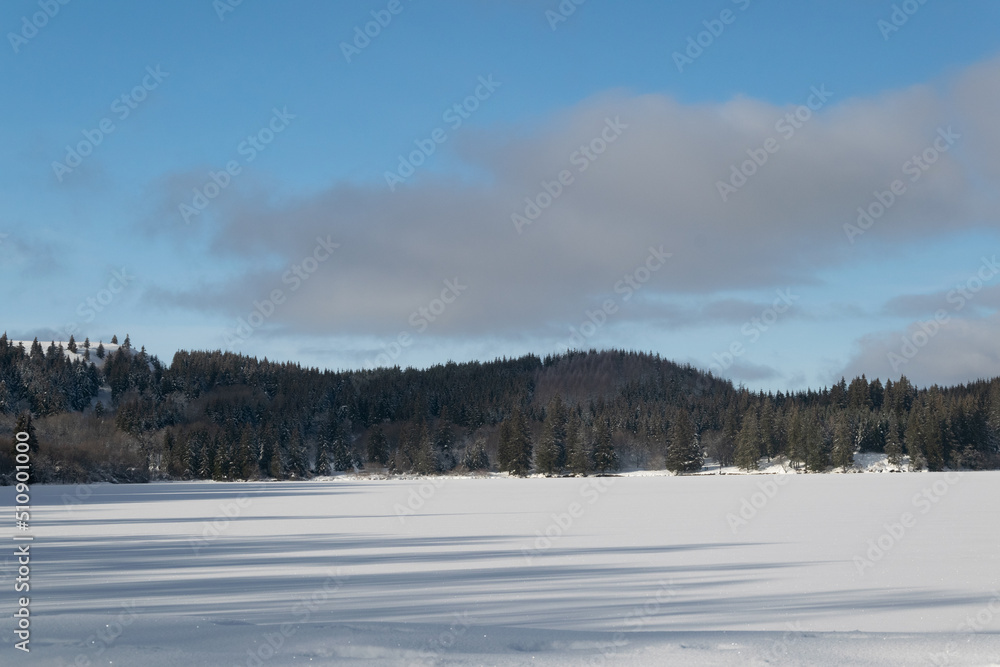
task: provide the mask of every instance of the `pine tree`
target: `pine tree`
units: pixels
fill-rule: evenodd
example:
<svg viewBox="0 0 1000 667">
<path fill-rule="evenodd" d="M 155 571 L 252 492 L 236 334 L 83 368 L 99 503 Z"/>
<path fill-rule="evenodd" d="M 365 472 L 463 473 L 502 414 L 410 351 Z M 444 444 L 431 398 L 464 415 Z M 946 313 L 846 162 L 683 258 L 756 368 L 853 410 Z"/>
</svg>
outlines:
<svg viewBox="0 0 1000 667">
<path fill-rule="evenodd" d="M 276 450 L 271 458 L 268 472 L 269 476 L 275 479 L 285 479 L 285 469 L 280 452 Z"/>
<path fill-rule="evenodd" d="M 106 352 L 102 342 L 99 342 L 99 345 L 97 349 L 96 354 L 97 358 L 102 360 L 106 357 Z"/>
<path fill-rule="evenodd" d="M 118 340 L 116 335 L 113 335 L 111 340 L 111 344 L 116 345 L 118 345 Z"/>
<path fill-rule="evenodd" d="M 769 461 L 774 457 L 778 455 L 778 439 L 776 429 L 774 406 L 773 402 L 769 396 L 769 400 L 765 400 L 761 406 L 759 422 L 760 439 L 762 444 L 762 454 L 766 456 Z"/>
<path fill-rule="evenodd" d="M 530 431 L 525 416 L 519 408 L 515 408 L 513 414 L 501 424 L 500 439 L 500 445 L 498 451 L 498 465 L 501 471 L 509 472 L 511 475 L 524 476 L 529 473 L 531 464 L 532 448 Z"/>
<path fill-rule="evenodd" d="M 585 476 L 593 469 L 593 464 L 588 446 L 581 433 L 582 424 L 577 412 L 573 409 L 567 425 L 565 442 L 567 454 L 567 467 L 573 474 Z"/>
<path fill-rule="evenodd" d="M 454 435 L 452 425 L 448 411 L 447 406 L 443 406 L 441 410 L 434 439 L 435 453 L 437 460 L 435 464 L 436 469 L 443 472 L 452 470 L 456 464 L 455 455 L 453 450 L 454 444 Z"/>
<path fill-rule="evenodd" d="M 331 461 L 333 469 L 339 471 L 348 471 L 354 469 L 354 462 L 347 436 L 339 419 L 332 411 L 327 422 L 325 439 L 329 442 Z"/>
<path fill-rule="evenodd" d="M 561 472 L 566 463 L 566 421 L 565 408 L 561 400 L 560 396 L 556 395 L 550 402 L 546 410 L 542 435 L 535 452 L 536 458 L 536 469 L 541 473 L 549 475 Z"/>
<path fill-rule="evenodd" d="M 909 414 L 905 434 L 905 445 L 907 453 L 909 457 L 909 464 L 910 470 L 922 470 L 926 464 L 926 460 L 923 451 L 923 427 L 921 415 L 922 410 L 920 406 L 915 404 L 912 407 Z"/>
<path fill-rule="evenodd" d="M 416 471 L 420 474 L 427 475 L 431 475 L 439 472 L 436 448 L 428 430 L 426 423 L 421 426 L 417 450 Z"/>
<path fill-rule="evenodd" d="M 596 424 L 593 454 L 594 470 L 599 473 L 604 473 L 610 471 L 616 471 L 620 469 L 620 461 L 613 445 L 611 433 L 610 429 L 610 425 L 606 419 L 598 419 Z"/>
<path fill-rule="evenodd" d="M 666 458 L 666 468 L 676 473 L 696 472 L 702 468 L 703 462 L 700 445 L 696 436 L 693 425 L 687 411 L 679 408 L 671 426 Z"/>
<path fill-rule="evenodd" d="M 802 417 L 801 431 L 802 435 L 802 446 L 805 453 L 805 462 L 808 470 L 815 472 L 822 472 L 831 466 L 831 460 L 830 449 L 824 436 L 823 429 L 816 408 L 811 408 Z"/>
<path fill-rule="evenodd" d="M 903 449 L 899 431 L 899 425 L 895 413 L 890 412 L 888 416 L 888 421 L 886 437 L 886 443 L 884 451 L 887 456 L 887 463 L 897 469 L 901 466 L 902 461 Z"/>
<path fill-rule="evenodd" d="M 67 346 L 68 351 L 76 353 L 78 348 L 73 335 L 71 333 Z"/>
<path fill-rule="evenodd" d="M 126 334 L 126 337 L 122 345 L 123 349 L 129 350 L 131 349 L 131 345 L 130 338 L 128 334 Z"/>
<path fill-rule="evenodd" d="M 832 460 L 833 466 L 841 468 L 845 471 L 854 466 L 854 440 L 848 417 L 844 414 L 840 414 L 835 419 L 834 426 L 832 452 Z"/>
<path fill-rule="evenodd" d="M 236 456 L 235 476 L 243 480 L 249 480 L 253 478 L 257 469 L 257 463 L 254 453 L 254 440 L 252 430 L 248 427 L 244 427 L 241 434 Z"/>
<path fill-rule="evenodd" d="M 486 448 L 486 442 L 484 438 L 480 436 L 466 449 L 462 463 L 465 468 L 471 471 L 485 470 L 489 468 L 489 460 Z"/>
<path fill-rule="evenodd" d="M 306 477 L 307 468 L 306 455 L 303 441 L 300 432 L 298 428 L 293 428 L 288 446 L 288 450 L 289 456 L 287 472 L 293 475 L 298 479 L 302 479 Z"/>
<path fill-rule="evenodd" d="M 371 431 L 368 439 L 366 457 L 369 462 L 380 466 L 384 466 L 388 465 L 389 459 L 389 452 L 387 440 L 381 425 L 375 425 Z"/>
<path fill-rule="evenodd" d="M 742 469 L 748 471 L 757 470 L 761 452 L 760 444 L 761 440 L 758 421 L 756 416 L 751 410 L 744 418 L 737 440 L 735 463 Z"/>
<path fill-rule="evenodd" d="M 91 346 L 89 339 L 89 337 L 86 337 L 84 343 L 84 349 L 88 351 L 90 351 L 89 350 Z"/>
</svg>

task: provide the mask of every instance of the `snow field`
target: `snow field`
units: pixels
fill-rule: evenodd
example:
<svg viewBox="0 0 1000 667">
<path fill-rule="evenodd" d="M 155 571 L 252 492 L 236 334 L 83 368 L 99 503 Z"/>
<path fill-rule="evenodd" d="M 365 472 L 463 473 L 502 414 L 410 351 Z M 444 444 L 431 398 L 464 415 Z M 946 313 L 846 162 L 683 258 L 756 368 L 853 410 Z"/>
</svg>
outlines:
<svg viewBox="0 0 1000 667">
<path fill-rule="evenodd" d="M 12 618 L 0 622 L 7 664 L 223 665 L 835 665 L 1000 665 L 1000 535 L 996 529 L 1000 472 L 954 474 L 636 476 L 546 479 L 452 478 L 222 484 L 206 482 L 138 485 L 42 486 L 33 488 L 32 653 L 12 650 Z M 4 588 L 12 592 L 11 558 L 1 562 Z M 2 526 L 0 534 L 11 545 L 12 526 Z"/>
</svg>

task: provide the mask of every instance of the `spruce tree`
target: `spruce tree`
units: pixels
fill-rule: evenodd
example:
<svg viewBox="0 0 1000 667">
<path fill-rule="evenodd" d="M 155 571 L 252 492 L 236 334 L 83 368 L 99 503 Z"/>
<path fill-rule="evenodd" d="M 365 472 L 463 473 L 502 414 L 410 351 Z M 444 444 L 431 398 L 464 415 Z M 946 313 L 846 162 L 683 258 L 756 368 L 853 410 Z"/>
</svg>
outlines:
<svg viewBox="0 0 1000 667">
<path fill-rule="evenodd" d="M 761 451 L 762 455 L 767 456 L 769 461 L 778 454 L 778 439 L 776 431 L 776 426 L 773 399 L 769 396 L 763 403 L 760 410 L 760 416 L 758 424 L 760 433 L 760 439 L 762 444 Z"/>
<path fill-rule="evenodd" d="M 693 425 L 687 411 L 679 408 L 671 426 L 666 456 L 666 468 L 676 473 L 696 472 L 702 468 L 703 462 L 700 445 L 697 439 Z"/>
<path fill-rule="evenodd" d="M 532 451 L 531 435 L 526 418 L 520 408 L 515 408 L 511 416 L 501 424 L 500 435 L 500 445 L 498 449 L 498 465 L 502 472 L 508 472 L 512 475 L 521 476 L 527 475 L 530 471 Z"/>
<path fill-rule="evenodd" d="M 439 472 L 437 452 L 433 441 L 429 433 L 426 423 L 423 423 L 420 433 L 417 450 L 416 469 L 417 473 L 425 475 L 431 475 Z"/>
<path fill-rule="evenodd" d="M 823 428 L 816 409 L 811 407 L 803 416 L 802 427 L 802 446 L 805 453 L 805 461 L 807 469 L 813 472 L 822 472 L 831 466 L 830 449 L 823 432 Z"/>
<path fill-rule="evenodd" d="M 253 478 L 257 469 L 257 463 L 254 453 L 254 440 L 252 430 L 248 427 L 244 427 L 241 434 L 236 457 L 236 465 L 235 474 L 240 479 L 245 480 L 249 480 Z"/>
<path fill-rule="evenodd" d="M 759 424 L 756 416 L 751 410 L 744 418 L 737 440 L 735 463 L 742 469 L 748 471 L 757 470 L 761 454 Z"/>
<path fill-rule="evenodd" d="M 67 345 L 67 349 L 71 352 L 76 353 L 78 348 L 73 335 L 71 334 Z"/>
<path fill-rule="evenodd" d="M 455 455 L 453 450 L 454 446 L 454 437 L 453 428 L 447 406 L 443 406 L 441 410 L 436 429 L 434 439 L 435 453 L 437 460 L 435 464 L 436 469 L 440 471 L 448 471 L 453 469 L 456 464 Z"/>
<path fill-rule="evenodd" d="M 903 449 L 899 431 L 899 425 L 895 413 L 889 412 L 888 423 L 886 438 L 885 452 L 888 464 L 898 469 L 901 465 L 902 461 Z"/>
<path fill-rule="evenodd" d="M 354 462 L 347 435 L 337 415 L 331 412 L 326 425 L 326 440 L 329 444 L 332 467 L 338 471 L 348 471 L 354 469 Z"/>
<path fill-rule="evenodd" d="M 613 444 L 610 427 L 607 419 L 597 419 L 595 434 L 593 454 L 594 470 L 599 473 L 605 473 L 609 471 L 616 471 L 620 469 L 620 463 L 619 458 Z"/>
<path fill-rule="evenodd" d="M 909 469 L 912 471 L 922 470 L 926 464 L 925 458 L 923 452 L 923 428 L 920 405 L 914 404 L 909 413 L 905 434 L 905 446 L 907 454 L 909 458 Z"/>
<path fill-rule="evenodd" d="M 389 450 L 387 440 L 381 425 L 375 425 L 369 434 L 367 445 L 366 457 L 368 461 L 379 466 L 387 466 L 389 461 Z"/>
<path fill-rule="evenodd" d="M 573 409 L 567 425 L 566 434 L 567 467 L 573 474 L 585 476 L 593 469 L 593 465 L 588 444 L 581 434 L 582 425 L 578 413 Z"/>
<path fill-rule="evenodd" d="M 116 335 L 113 335 L 111 340 L 111 344 L 116 345 L 118 345 L 118 340 Z"/>
<path fill-rule="evenodd" d="M 845 414 L 840 414 L 835 418 L 833 435 L 832 452 L 832 460 L 833 466 L 841 468 L 845 471 L 854 466 L 854 439 L 849 419 Z"/>
<path fill-rule="evenodd" d="M 486 440 L 480 435 L 466 450 L 462 462 L 463 466 L 470 471 L 485 470 L 489 468 L 489 460 L 486 448 Z"/>
<path fill-rule="evenodd" d="M 543 430 L 538 445 L 535 450 L 535 466 L 537 471 L 542 474 L 549 475 L 559 472 L 557 468 L 557 454 L 555 437 L 553 425 L 547 414 L 546 419 L 543 424 Z"/>
</svg>

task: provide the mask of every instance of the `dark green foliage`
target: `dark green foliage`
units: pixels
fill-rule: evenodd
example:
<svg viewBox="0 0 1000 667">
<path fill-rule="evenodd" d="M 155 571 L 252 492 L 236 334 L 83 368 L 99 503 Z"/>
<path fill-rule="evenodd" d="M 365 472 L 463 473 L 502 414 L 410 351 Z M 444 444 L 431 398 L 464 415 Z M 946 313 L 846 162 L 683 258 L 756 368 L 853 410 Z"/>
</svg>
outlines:
<svg viewBox="0 0 1000 667">
<path fill-rule="evenodd" d="M 758 463 L 761 456 L 761 436 L 757 416 L 751 411 L 744 419 L 738 436 L 734 463 L 742 469 L 749 471 L 758 469 Z"/>
<path fill-rule="evenodd" d="M 693 424 L 687 411 L 679 408 L 671 426 L 667 447 L 666 460 L 666 468 L 676 473 L 686 473 L 699 471 L 703 465 L 701 449 Z"/>
<path fill-rule="evenodd" d="M 549 404 L 547 408 L 542 434 L 535 452 L 536 460 L 536 469 L 542 474 L 552 474 L 560 472 L 566 464 L 566 412 L 560 396 L 556 395 Z"/>
<path fill-rule="evenodd" d="M 886 442 L 884 451 L 887 456 L 887 462 L 893 467 L 897 468 L 902 464 L 903 448 L 899 425 L 895 413 L 890 413 L 887 425 Z"/>
<path fill-rule="evenodd" d="M 381 425 L 375 425 L 370 432 L 367 445 L 366 457 L 369 463 L 384 467 L 388 465 L 390 456 L 388 442 Z"/>
<path fill-rule="evenodd" d="M 908 453 L 914 467 L 983 469 L 1000 467 L 1000 379 L 946 388 L 917 389 L 904 377 L 883 383 L 862 377 L 821 390 L 785 394 L 755 393 L 648 354 L 625 352 L 574 352 L 562 355 L 435 366 L 425 370 L 324 371 L 222 352 L 177 352 L 168 367 L 130 343 L 108 355 L 100 344 L 101 369 L 83 360 L 69 361 L 60 342 L 14 344 L 0 335 L 0 420 L 7 420 L 9 432 L 19 414 L 30 413 L 41 434 L 38 478 L 50 482 L 84 480 L 132 481 L 160 477 L 233 480 L 262 477 L 306 477 L 314 471 L 355 470 L 365 462 L 399 472 L 447 472 L 460 462 L 467 469 L 486 470 L 497 445 L 496 468 L 519 476 L 532 472 L 585 474 L 616 469 L 621 460 L 640 467 L 663 454 L 668 466 L 682 472 L 700 469 L 702 448 L 724 465 L 753 466 L 753 456 L 784 457 L 815 472 L 845 465 L 852 451 L 883 452 L 895 463 Z M 13 460 L 7 447 L 0 448 L 0 483 L 10 482 Z"/>
<path fill-rule="evenodd" d="M 567 466 L 569 471 L 577 475 L 586 475 L 593 470 L 593 463 L 587 439 L 583 437 L 581 421 L 577 413 L 573 410 L 567 425 L 565 446 L 567 454 Z"/>
<path fill-rule="evenodd" d="M 593 453 L 592 456 L 594 472 L 605 473 L 611 471 L 616 471 L 620 469 L 620 464 L 619 459 L 612 442 L 612 438 L 610 426 L 607 419 L 598 419 L 595 429 Z"/>
<path fill-rule="evenodd" d="M 846 470 L 854 465 L 854 452 L 855 446 L 851 426 L 846 416 L 842 415 L 837 417 L 834 423 L 832 450 L 832 462 L 834 467 L 838 467 Z"/>
<path fill-rule="evenodd" d="M 826 470 L 832 465 L 831 454 L 831 444 L 826 437 L 816 409 L 809 409 L 801 416 L 800 427 L 800 435 L 802 443 L 802 449 L 807 469 L 812 472 L 822 472 Z"/>
<path fill-rule="evenodd" d="M 532 455 L 532 440 L 526 417 L 519 408 L 515 408 L 513 414 L 501 424 L 500 433 L 500 441 L 497 456 L 498 466 L 502 472 L 508 472 L 513 475 L 524 476 L 530 472 Z"/>
<path fill-rule="evenodd" d="M 461 464 L 469 471 L 477 471 L 488 470 L 490 465 L 487 451 L 486 450 L 486 443 L 484 438 L 477 438 L 466 450 Z"/>
</svg>

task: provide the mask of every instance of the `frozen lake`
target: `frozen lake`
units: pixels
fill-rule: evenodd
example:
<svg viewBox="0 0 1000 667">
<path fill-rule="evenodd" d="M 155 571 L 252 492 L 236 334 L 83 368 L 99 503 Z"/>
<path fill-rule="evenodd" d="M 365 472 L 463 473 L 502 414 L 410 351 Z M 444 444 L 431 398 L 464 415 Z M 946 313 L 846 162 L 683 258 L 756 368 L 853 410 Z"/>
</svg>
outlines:
<svg viewBox="0 0 1000 667">
<path fill-rule="evenodd" d="M 144 485 L 40 486 L 32 488 L 31 654 L 15 651 L 11 614 L 2 621 L 4 665 L 436 665 L 1000 665 L 1000 472 L 963 473 L 510 479 L 362 480 L 286 483 L 164 483 Z M 6 606 L 11 610 L 16 565 L 9 548 L 2 560 Z M 13 532 L 12 517 L 0 530 L 9 545 Z M 0 489 L 5 505 L 13 505 L 13 489 Z"/>
</svg>

